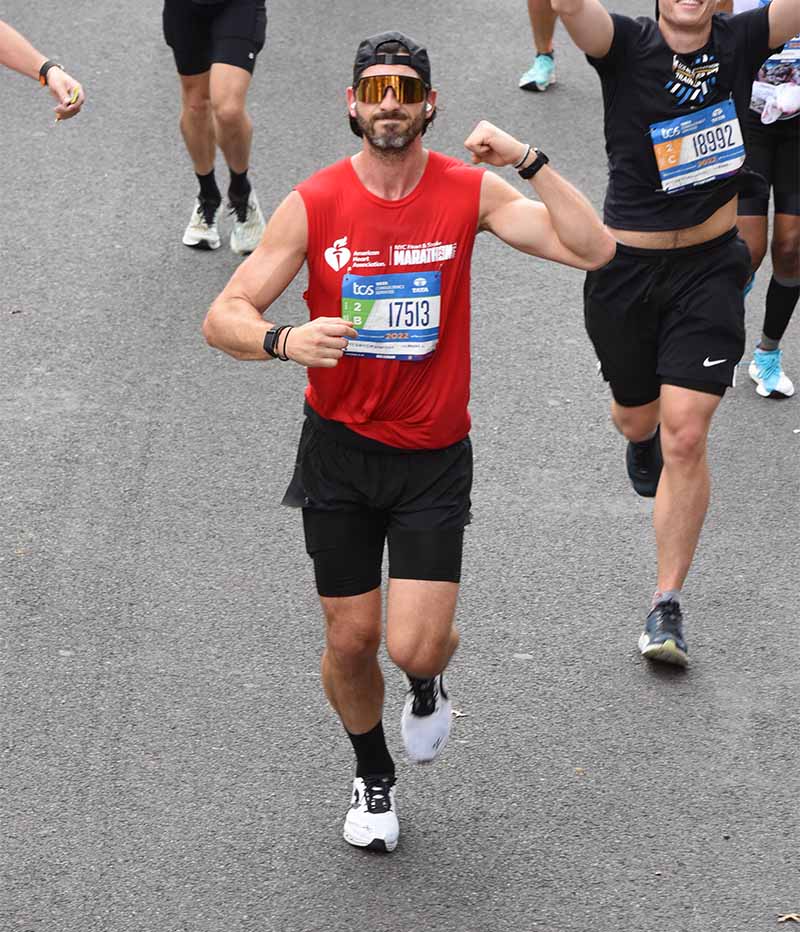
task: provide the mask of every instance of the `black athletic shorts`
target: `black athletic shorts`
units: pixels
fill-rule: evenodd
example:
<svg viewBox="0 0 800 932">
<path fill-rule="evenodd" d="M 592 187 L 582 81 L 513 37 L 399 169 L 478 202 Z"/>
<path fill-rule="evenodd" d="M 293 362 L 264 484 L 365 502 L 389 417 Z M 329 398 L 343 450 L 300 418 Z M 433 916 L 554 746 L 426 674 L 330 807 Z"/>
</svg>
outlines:
<svg viewBox="0 0 800 932">
<path fill-rule="evenodd" d="M 165 0 L 163 12 L 163 26 L 166 42 L 172 48 L 179 74 L 189 76 L 207 72 L 213 63 L 221 63 L 241 67 L 252 74 L 257 56 L 265 42 L 267 18 L 265 0 L 220 0 L 216 2 L 197 2 L 193 0 Z"/>
<path fill-rule="evenodd" d="M 602 375 L 609 382 L 615 401 L 624 406 L 641 406 L 659 398 L 661 384 L 669 384 L 723 396 L 726 387 L 734 384 L 735 371 L 745 346 L 743 289 L 751 271 L 749 248 L 734 229 L 704 244 L 669 250 L 640 249 L 618 244 L 616 256 L 603 268 L 587 273 L 584 289 L 585 325 L 599 359 Z"/>
<path fill-rule="evenodd" d="M 758 114 L 749 109 L 744 124 L 746 144 L 746 167 L 764 177 L 768 186 L 763 196 L 739 198 L 738 215 L 747 216 L 767 216 L 769 203 L 769 188 L 773 191 L 774 213 L 798 216 L 800 212 L 800 115 L 788 120 L 780 120 L 768 125 L 762 123 Z"/>
<path fill-rule="evenodd" d="M 472 481 L 472 450 L 469 436 L 444 449 L 409 451 L 386 446 L 350 431 L 342 425 L 322 418 L 306 404 L 306 416 L 300 439 L 294 475 L 282 503 L 302 508 L 307 553 L 313 558 L 317 588 L 320 596 L 354 596 L 380 587 L 384 544 L 388 540 L 390 578 L 460 582 L 464 527 L 470 522 L 470 496 Z"/>
</svg>

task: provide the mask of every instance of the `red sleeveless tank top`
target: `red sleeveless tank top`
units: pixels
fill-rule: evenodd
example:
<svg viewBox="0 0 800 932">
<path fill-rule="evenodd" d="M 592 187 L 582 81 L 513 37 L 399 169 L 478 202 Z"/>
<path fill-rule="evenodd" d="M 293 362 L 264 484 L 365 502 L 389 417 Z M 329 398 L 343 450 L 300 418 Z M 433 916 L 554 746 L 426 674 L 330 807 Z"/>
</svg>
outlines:
<svg viewBox="0 0 800 932">
<path fill-rule="evenodd" d="M 386 357 L 386 345 L 376 344 L 376 355 L 345 355 L 334 369 L 308 368 L 307 401 L 320 416 L 340 422 L 351 430 L 385 444 L 405 449 L 437 449 L 461 440 L 469 433 L 470 339 L 470 263 L 479 216 L 482 171 L 431 151 L 423 176 L 413 191 L 402 200 L 388 201 L 371 194 L 359 180 L 349 158 L 316 173 L 296 188 L 304 200 L 308 221 L 308 286 L 304 296 L 312 316 L 343 317 L 343 296 L 349 307 L 360 309 L 359 296 L 382 297 L 384 330 L 360 333 L 360 341 L 375 332 L 377 339 L 410 338 L 403 328 L 418 327 L 411 336 L 424 342 L 405 345 L 421 355 Z"/>
</svg>

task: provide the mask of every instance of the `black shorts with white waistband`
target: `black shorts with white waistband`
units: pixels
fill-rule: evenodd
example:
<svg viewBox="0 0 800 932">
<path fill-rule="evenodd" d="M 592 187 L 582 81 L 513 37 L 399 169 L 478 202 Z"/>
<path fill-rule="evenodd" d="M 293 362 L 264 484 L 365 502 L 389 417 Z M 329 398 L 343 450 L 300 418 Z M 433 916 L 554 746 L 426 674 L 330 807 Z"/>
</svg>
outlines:
<svg viewBox="0 0 800 932">
<path fill-rule="evenodd" d="M 243 69 L 252 74 L 257 56 L 265 42 L 267 18 L 265 0 L 218 0 L 214 2 L 198 2 L 194 0 L 165 0 L 163 11 L 163 29 L 166 42 L 172 48 L 178 73 L 186 77 L 207 72 L 214 63 L 229 64 Z"/>
<path fill-rule="evenodd" d="M 306 417 L 301 433 L 294 474 L 282 504 L 302 508 L 307 553 L 313 558 L 318 594 L 328 597 L 358 595 L 380 587 L 384 546 L 388 542 L 390 578 L 460 582 L 464 528 L 470 521 L 472 473 L 472 449 L 469 436 L 443 449 L 411 450 L 390 447 L 350 431 L 343 424 L 323 419 L 306 404 Z"/>
<path fill-rule="evenodd" d="M 723 396 L 726 388 L 734 384 L 736 367 L 744 351 L 745 339 L 743 290 L 751 271 L 749 250 L 734 228 L 722 236 L 694 246 L 665 250 L 641 249 L 618 244 L 616 256 L 603 268 L 587 273 L 584 289 L 585 325 L 599 359 L 602 375 L 609 382 L 615 401 L 624 406 L 638 406 L 657 400 L 663 383 Z"/>
</svg>

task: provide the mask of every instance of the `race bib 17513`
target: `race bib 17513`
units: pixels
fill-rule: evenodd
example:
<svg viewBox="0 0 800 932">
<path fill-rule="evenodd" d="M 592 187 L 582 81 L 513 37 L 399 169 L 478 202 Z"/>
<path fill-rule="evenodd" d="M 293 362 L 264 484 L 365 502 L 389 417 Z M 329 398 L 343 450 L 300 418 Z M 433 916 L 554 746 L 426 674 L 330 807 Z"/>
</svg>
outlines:
<svg viewBox="0 0 800 932">
<path fill-rule="evenodd" d="M 441 273 L 428 271 L 377 275 L 363 275 L 345 274 L 342 279 L 342 318 L 350 322 L 358 332 L 358 339 L 349 341 L 345 354 L 351 356 L 417 361 L 427 358 L 435 351 L 439 335 L 441 288 Z"/>
<path fill-rule="evenodd" d="M 729 99 L 681 117 L 650 125 L 650 131 L 663 191 L 670 193 L 732 175 L 743 165 L 745 158 L 744 142 L 734 102 Z"/>
</svg>

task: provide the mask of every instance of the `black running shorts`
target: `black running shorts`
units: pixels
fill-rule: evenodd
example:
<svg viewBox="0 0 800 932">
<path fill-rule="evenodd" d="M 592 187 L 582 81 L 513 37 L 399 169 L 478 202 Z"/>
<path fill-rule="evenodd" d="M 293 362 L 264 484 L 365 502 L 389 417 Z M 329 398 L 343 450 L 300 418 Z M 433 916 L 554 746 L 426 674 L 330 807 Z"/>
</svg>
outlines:
<svg viewBox="0 0 800 932">
<path fill-rule="evenodd" d="M 744 350 L 745 341 L 743 289 L 751 271 L 749 250 L 735 228 L 716 239 L 694 246 L 668 250 L 641 249 L 618 244 L 616 256 L 603 268 L 587 273 L 584 289 L 585 324 L 600 362 L 602 376 L 609 382 L 615 401 L 624 406 L 640 406 L 658 399 L 662 383 L 720 395 L 734 383 L 735 370 Z"/>
<path fill-rule="evenodd" d="M 166 42 L 172 48 L 179 74 L 187 76 L 196 75 L 208 71 L 213 63 L 222 63 L 242 68 L 252 74 L 257 56 L 265 42 L 267 18 L 265 0 L 220 0 L 216 2 L 196 2 L 192 0 L 165 0 L 163 12 L 163 26 Z"/>
<path fill-rule="evenodd" d="M 769 188 L 773 189 L 774 213 L 800 216 L 800 115 L 788 120 L 780 120 L 768 125 L 761 123 L 760 116 L 749 109 L 744 124 L 747 156 L 746 167 L 764 177 L 768 186 L 762 197 L 740 197 L 738 208 L 739 216 L 767 216 L 769 203 Z"/>
<path fill-rule="evenodd" d="M 306 405 L 307 416 L 302 429 L 294 475 L 284 498 L 284 504 L 302 508 L 307 553 L 313 558 L 317 588 L 321 596 L 355 596 L 380 587 L 384 544 L 388 541 L 390 578 L 460 582 L 463 530 L 470 520 L 470 496 L 472 481 L 472 448 L 468 437 L 444 449 L 409 451 L 388 447 L 358 435 L 321 418 Z"/>
</svg>

